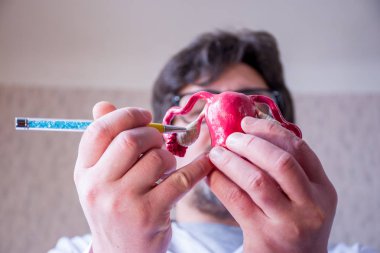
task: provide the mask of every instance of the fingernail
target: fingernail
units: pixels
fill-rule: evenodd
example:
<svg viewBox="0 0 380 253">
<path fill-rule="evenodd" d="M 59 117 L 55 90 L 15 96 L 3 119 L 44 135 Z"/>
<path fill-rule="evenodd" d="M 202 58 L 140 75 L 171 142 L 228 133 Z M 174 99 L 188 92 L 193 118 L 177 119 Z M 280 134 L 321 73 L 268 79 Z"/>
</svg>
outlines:
<svg viewBox="0 0 380 253">
<path fill-rule="evenodd" d="M 248 117 L 250 116 L 246 117 L 245 117 L 242 122 L 244 125 L 252 125 L 256 122 L 257 122 L 258 119 L 253 117 Z"/>
<path fill-rule="evenodd" d="M 215 147 L 212 149 L 211 150 L 209 154 L 209 158 L 213 161 L 217 161 L 220 160 L 222 155 L 225 151 L 224 148 L 220 147 Z"/>
<path fill-rule="evenodd" d="M 227 138 L 226 142 L 227 146 L 236 146 L 240 144 L 238 143 L 241 143 L 242 138 L 243 140 L 244 134 L 239 132 L 235 132 L 235 133 L 230 134 Z"/>
</svg>

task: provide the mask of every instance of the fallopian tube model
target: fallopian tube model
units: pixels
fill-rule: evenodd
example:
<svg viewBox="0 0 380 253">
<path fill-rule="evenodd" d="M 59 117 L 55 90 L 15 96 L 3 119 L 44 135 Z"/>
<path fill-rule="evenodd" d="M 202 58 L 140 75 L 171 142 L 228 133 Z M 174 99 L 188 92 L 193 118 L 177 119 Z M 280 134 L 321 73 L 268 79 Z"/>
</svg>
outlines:
<svg viewBox="0 0 380 253">
<path fill-rule="evenodd" d="M 225 141 L 230 134 L 236 132 L 243 132 L 241 126 L 241 122 L 244 117 L 249 116 L 259 118 L 268 118 L 276 121 L 282 126 L 293 132 L 297 136 L 302 138 L 302 134 L 300 130 L 296 125 L 286 121 L 281 114 L 275 102 L 266 96 L 260 95 L 245 95 L 241 93 L 228 91 L 218 94 L 213 94 L 205 91 L 201 91 L 192 95 L 185 106 L 182 108 L 177 106 L 169 109 L 164 117 L 163 124 L 170 124 L 174 117 L 180 115 L 184 115 L 190 112 L 198 100 L 203 100 L 206 102 L 202 111 L 197 117 L 196 122 L 192 123 L 197 125 L 200 132 L 200 124 L 205 119 L 208 127 L 212 146 L 218 145 L 226 147 Z M 173 133 L 169 134 L 165 134 L 166 144 L 167 149 L 175 155 L 182 157 L 184 156 L 188 145 L 183 145 L 184 141 L 178 141 L 185 133 Z M 267 112 L 262 111 L 263 106 L 267 108 Z M 196 140 L 194 140 L 189 143 L 190 144 Z"/>
</svg>

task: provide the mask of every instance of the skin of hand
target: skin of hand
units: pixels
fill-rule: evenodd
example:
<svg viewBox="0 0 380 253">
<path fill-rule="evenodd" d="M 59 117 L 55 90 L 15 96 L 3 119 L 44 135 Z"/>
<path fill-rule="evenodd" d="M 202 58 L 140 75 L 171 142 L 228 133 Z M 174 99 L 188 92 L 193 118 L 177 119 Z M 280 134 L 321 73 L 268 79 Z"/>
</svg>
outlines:
<svg viewBox="0 0 380 253">
<path fill-rule="evenodd" d="M 208 175 L 208 182 L 212 190 L 231 213 L 242 228 L 244 237 L 244 252 L 256 252 L 267 253 L 271 252 L 294 253 L 326 253 L 328 240 L 335 212 L 337 201 L 337 195 L 333 186 L 325 174 L 320 161 L 304 140 L 298 138 L 289 131 L 273 121 L 247 117 L 242 120 L 242 128 L 245 133 L 232 133 L 227 140 L 227 149 L 220 147 L 214 147 L 209 154 L 211 161 L 218 169 Z"/>
<path fill-rule="evenodd" d="M 92 244 L 93 252 L 166 252 L 171 235 L 170 210 L 175 203 L 201 179 L 205 177 L 212 170 L 213 166 L 207 157 L 203 155 L 188 165 L 176 170 L 176 161 L 172 154 L 161 148 L 163 144 L 163 137 L 156 129 L 146 126 L 151 120 L 151 114 L 146 110 L 135 108 L 127 108 L 117 109 L 111 104 L 107 102 L 100 102 L 94 106 L 93 112 L 95 120 L 83 134 L 79 147 L 77 160 L 74 173 L 74 178 L 81 205 L 92 233 L 93 240 Z M 158 179 L 165 178 L 161 183 L 157 184 Z"/>
</svg>

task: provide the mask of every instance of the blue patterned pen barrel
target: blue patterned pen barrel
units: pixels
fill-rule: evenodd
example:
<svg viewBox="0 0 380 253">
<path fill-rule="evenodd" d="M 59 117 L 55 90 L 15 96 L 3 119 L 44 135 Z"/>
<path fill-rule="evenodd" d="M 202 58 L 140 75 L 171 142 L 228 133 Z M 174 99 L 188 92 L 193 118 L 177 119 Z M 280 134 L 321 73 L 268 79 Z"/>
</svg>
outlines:
<svg viewBox="0 0 380 253">
<path fill-rule="evenodd" d="M 75 120 L 55 119 L 33 118 L 16 118 L 16 129 L 35 130 L 40 130 L 63 131 L 77 131 L 82 132 L 90 125 L 92 121 L 88 120 Z"/>
</svg>

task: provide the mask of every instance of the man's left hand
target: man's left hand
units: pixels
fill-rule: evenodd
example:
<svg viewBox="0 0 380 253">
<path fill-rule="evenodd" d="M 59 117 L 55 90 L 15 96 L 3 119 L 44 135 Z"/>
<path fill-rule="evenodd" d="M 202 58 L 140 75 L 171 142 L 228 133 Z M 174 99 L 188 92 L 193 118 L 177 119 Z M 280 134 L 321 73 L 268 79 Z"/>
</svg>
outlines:
<svg viewBox="0 0 380 253">
<path fill-rule="evenodd" d="M 227 149 L 220 147 L 214 147 L 210 153 L 210 160 L 218 168 L 209 177 L 209 184 L 212 190 L 230 212 L 242 228 L 244 236 L 244 252 L 273 252 L 292 253 L 303 252 L 316 253 L 327 252 L 327 244 L 336 208 L 337 196 L 335 189 L 327 177 L 318 158 L 305 141 L 297 137 L 291 132 L 273 121 L 246 117 L 242 122 L 242 128 L 245 133 L 233 133 L 226 139 Z"/>
</svg>

